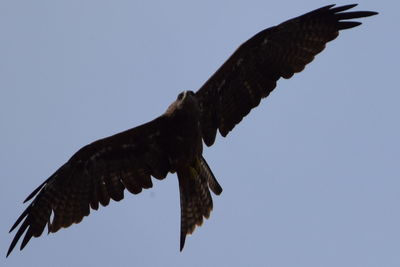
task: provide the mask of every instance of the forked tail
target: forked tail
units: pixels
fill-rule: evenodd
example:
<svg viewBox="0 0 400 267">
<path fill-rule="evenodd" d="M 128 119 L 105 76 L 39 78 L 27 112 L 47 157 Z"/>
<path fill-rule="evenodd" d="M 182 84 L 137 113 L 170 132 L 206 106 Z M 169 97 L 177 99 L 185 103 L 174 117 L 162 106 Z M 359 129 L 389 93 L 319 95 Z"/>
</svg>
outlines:
<svg viewBox="0 0 400 267">
<path fill-rule="evenodd" d="M 194 164 L 194 165 L 182 170 L 178 171 L 177 174 L 179 182 L 180 195 L 181 211 L 181 224 L 180 247 L 181 252 L 185 242 L 186 235 L 192 233 L 196 226 L 200 226 L 203 221 L 203 217 L 208 218 L 213 207 L 212 199 L 209 188 L 217 195 L 221 194 L 222 190 L 221 186 L 218 183 L 211 170 L 202 156 Z"/>
</svg>

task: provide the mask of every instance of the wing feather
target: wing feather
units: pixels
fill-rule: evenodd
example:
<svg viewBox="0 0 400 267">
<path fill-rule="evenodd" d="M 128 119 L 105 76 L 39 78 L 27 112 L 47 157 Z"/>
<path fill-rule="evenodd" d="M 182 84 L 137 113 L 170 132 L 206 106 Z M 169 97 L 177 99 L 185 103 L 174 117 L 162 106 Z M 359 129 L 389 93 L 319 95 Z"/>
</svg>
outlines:
<svg viewBox="0 0 400 267">
<path fill-rule="evenodd" d="M 331 5 L 320 8 L 262 31 L 257 34 L 240 46 L 234 53 L 216 72 L 196 93 L 199 100 L 202 113 L 201 119 L 203 140 L 209 147 L 214 143 L 217 129 L 224 138 L 253 108 L 259 105 L 261 99 L 267 97 L 276 86 L 276 82 L 282 77 L 288 79 L 296 73 L 301 72 L 314 58 L 319 53 L 325 48 L 326 43 L 336 38 L 340 30 L 347 29 L 360 25 L 362 23 L 345 20 L 371 16 L 378 13 L 367 11 L 342 12 L 357 6 L 354 4 L 336 7 Z"/>
<path fill-rule="evenodd" d="M 9 255 L 19 240 L 25 232 L 21 245 L 22 250 L 31 238 L 40 236 L 47 224 L 49 232 L 56 232 L 62 228 L 68 227 L 74 223 L 78 223 L 90 213 L 90 208 L 97 210 L 100 204 L 107 207 L 111 199 L 120 202 L 124 197 L 124 189 L 127 188 L 129 192 L 136 194 L 142 191 L 142 189 L 152 187 L 151 175 L 158 179 L 163 179 L 171 169 L 164 145 L 163 129 L 166 118 L 162 116 L 150 122 L 110 137 L 99 140 L 82 148 L 66 163 L 39 187 L 29 195 L 26 201 L 33 200 L 11 228 L 10 232 L 20 225 L 7 253 Z M 55 218 L 50 220 L 53 213 Z"/>
</svg>

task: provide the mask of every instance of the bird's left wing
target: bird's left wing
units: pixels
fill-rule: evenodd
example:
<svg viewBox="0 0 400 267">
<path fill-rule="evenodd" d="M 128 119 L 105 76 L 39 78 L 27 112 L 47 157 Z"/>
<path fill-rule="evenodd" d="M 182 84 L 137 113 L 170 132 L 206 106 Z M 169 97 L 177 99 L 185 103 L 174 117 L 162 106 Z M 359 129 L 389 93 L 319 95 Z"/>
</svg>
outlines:
<svg viewBox="0 0 400 267">
<path fill-rule="evenodd" d="M 22 235 L 26 232 L 20 247 L 21 251 L 31 238 L 40 236 L 47 223 L 49 232 L 55 232 L 63 227 L 67 227 L 74 223 L 78 223 L 90 213 L 90 208 L 97 210 L 100 204 L 106 207 L 110 200 L 120 201 L 124 196 L 124 188 L 128 189 L 132 194 L 139 194 L 143 189 L 152 187 L 151 175 L 158 179 L 163 179 L 171 169 L 165 147 L 166 137 L 163 131 L 166 118 L 162 116 L 150 122 L 118 134 L 94 142 L 82 148 L 76 153 L 48 179 L 33 192 L 29 196 L 25 201 L 33 200 L 11 228 L 10 233 L 22 222 L 10 246 L 7 255 L 9 255 Z"/>
<path fill-rule="evenodd" d="M 295 73 L 302 71 L 306 65 L 312 61 L 314 57 L 325 48 L 326 43 L 336 38 L 340 30 L 356 27 L 362 23 L 347 20 L 376 15 L 376 12 L 365 11 L 343 12 L 356 6 L 356 4 L 336 7 L 331 5 L 320 8 L 270 28 L 263 30 L 241 45 L 235 52 L 200 89 L 196 93 L 202 112 L 201 120 L 203 139 L 206 145 L 210 146 L 214 143 L 217 130 L 225 137 L 250 111 L 259 104 L 261 99 L 267 97 L 275 87 L 278 79 L 282 78 L 289 78 Z"/>
</svg>

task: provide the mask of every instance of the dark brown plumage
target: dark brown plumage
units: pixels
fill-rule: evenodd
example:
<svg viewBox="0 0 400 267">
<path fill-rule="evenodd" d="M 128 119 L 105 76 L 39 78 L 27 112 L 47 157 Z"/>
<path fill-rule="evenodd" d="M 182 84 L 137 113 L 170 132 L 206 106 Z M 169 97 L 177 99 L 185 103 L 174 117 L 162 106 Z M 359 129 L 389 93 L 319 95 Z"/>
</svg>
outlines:
<svg viewBox="0 0 400 267">
<path fill-rule="evenodd" d="M 40 236 L 47 224 L 49 232 L 55 232 L 74 223 L 78 223 L 90 213 L 90 208 L 97 210 L 100 204 L 106 207 L 110 200 L 120 201 L 124 196 L 124 188 L 135 195 L 152 186 L 151 175 L 157 179 L 164 179 L 168 173 L 177 173 L 180 191 L 181 211 L 181 231 L 180 248 L 183 249 L 186 235 L 192 233 L 196 226 L 202 224 L 203 217 L 208 218 L 213 206 L 210 190 L 218 195 L 223 191 L 202 155 L 202 141 L 209 147 L 214 143 L 217 129 L 224 137 L 255 107 L 274 89 L 279 78 L 290 78 L 293 74 L 301 71 L 320 52 L 325 48 L 326 43 L 336 38 L 340 30 L 352 28 L 362 23 L 346 20 L 371 16 L 378 13 L 366 11 L 342 12 L 357 6 L 351 5 L 336 7 L 329 5 L 261 31 L 243 44 L 238 49 L 197 92 L 186 91 L 180 94 L 163 115 L 150 122 L 110 137 L 99 140 L 82 148 L 41 185 L 29 195 L 25 202 L 33 200 L 12 227 L 10 233 L 20 225 L 7 253 L 7 257 L 25 232 L 20 248 L 23 249 L 31 238 Z"/>
</svg>

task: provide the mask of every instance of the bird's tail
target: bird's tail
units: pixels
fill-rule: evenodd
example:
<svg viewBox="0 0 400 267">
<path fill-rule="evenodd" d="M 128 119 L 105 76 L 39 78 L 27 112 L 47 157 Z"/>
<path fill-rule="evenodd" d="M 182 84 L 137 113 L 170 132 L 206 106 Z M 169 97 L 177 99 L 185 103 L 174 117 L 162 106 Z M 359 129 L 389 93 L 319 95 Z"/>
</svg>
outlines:
<svg viewBox="0 0 400 267">
<path fill-rule="evenodd" d="M 181 224 L 180 247 L 181 252 L 184 246 L 186 235 L 192 233 L 196 226 L 200 226 L 203 221 L 203 217 L 208 218 L 213 207 L 212 197 L 211 196 L 209 188 L 217 195 L 221 194 L 222 189 L 205 160 L 202 156 L 191 166 L 177 172 L 179 183 L 181 210 Z"/>
</svg>

